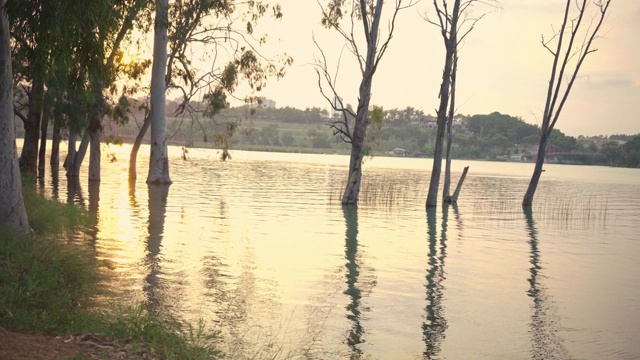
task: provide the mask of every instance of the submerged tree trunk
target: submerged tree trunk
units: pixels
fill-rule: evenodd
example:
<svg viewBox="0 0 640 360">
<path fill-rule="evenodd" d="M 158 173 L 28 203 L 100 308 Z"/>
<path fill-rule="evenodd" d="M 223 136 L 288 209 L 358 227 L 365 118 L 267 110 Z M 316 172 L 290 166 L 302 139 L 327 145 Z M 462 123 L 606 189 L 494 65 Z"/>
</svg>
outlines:
<svg viewBox="0 0 640 360">
<path fill-rule="evenodd" d="M 20 234 L 27 234 L 29 230 L 29 225 L 23 198 L 21 178 L 17 153 L 14 118 L 13 113 L 13 90 L 12 67 L 9 22 L 4 9 L 6 0 L 0 0 L 0 170 L 0 226 Z"/>
<path fill-rule="evenodd" d="M 456 203 L 463 184 L 467 174 L 469 167 L 470 166 L 466 166 L 464 169 L 462 174 L 459 180 L 453 195 L 449 198 L 447 202 L 455 204 Z"/>
<path fill-rule="evenodd" d="M 347 205 L 358 204 L 362 175 L 362 161 L 364 156 L 366 137 L 366 132 L 368 124 L 368 111 L 370 100 L 373 74 L 373 70 L 369 67 L 365 72 L 360 86 L 359 97 L 359 101 L 353 134 L 351 141 L 351 149 L 348 181 L 342 199 L 342 204 Z M 373 50 L 372 55 L 376 53 Z"/>
<path fill-rule="evenodd" d="M 448 32 L 444 27 L 444 23 L 441 24 L 445 47 L 445 62 L 443 70 L 442 81 L 439 93 L 440 103 L 437 112 L 437 130 L 436 141 L 434 150 L 433 163 L 428 194 L 426 202 L 426 207 L 433 207 L 437 206 L 438 193 L 442 164 L 442 154 L 445 130 L 449 113 L 448 110 L 450 103 L 450 92 L 452 80 L 452 72 L 455 61 L 458 39 L 457 35 L 460 12 L 460 0 L 454 0 L 453 10 L 450 21 L 450 28 Z"/>
<path fill-rule="evenodd" d="M 74 160 L 75 162 L 76 150 L 76 146 L 77 134 L 73 129 L 69 129 L 69 137 L 67 147 L 67 154 L 64 161 L 63 166 L 67 173 L 68 174 L 71 170 Z"/>
<path fill-rule="evenodd" d="M 444 133 L 445 127 L 438 125 L 436 136 L 435 148 L 434 149 L 433 163 L 427 200 L 426 201 L 426 207 L 435 207 L 437 204 L 437 199 L 439 183 L 441 174 L 442 162 L 442 151 L 444 139 Z"/>
<path fill-rule="evenodd" d="M 349 204 L 357 204 L 359 197 L 362 175 L 362 167 L 363 151 L 362 147 L 354 143 L 351 148 L 349 171 L 348 179 L 342 199 L 342 204 L 348 205 Z"/>
<path fill-rule="evenodd" d="M 156 4 L 156 14 L 154 36 L 154 43 L 151 88 L 151 146 L 149 168 L 147 183 L 164 184 L 169 184 L 172 182 L 169 175 L 169 168 L 167 142 L 166 117 L 165 112 L 166 87 L 165 83 L 167 56 L 168 1 L 169 0 L 159 0 Z"/>
<path fill-rule="evenodd" d="M 44 91 L 44 85 L 40 77 L 35 76 L 33 80 L 29 95 L 29 107 L 24 126 L 25 132 L 23 145 L 21 155 L 19 161 L 20 167 L 22 174 L 35 177 L 37 176 L 38 147 L 42 107 L 42 102 Z"/>
<path fill-rule="evenodd" d="M 67 171 L 67 177 L 79 177 L 80 169 L 88 148 L 90 141 L 90 135 L 88 130 L 85 130 L 82 138 L 81 143 L 73 158 L 70 159 L 70 170 Z"/>
<path fill-rule="evenodd" d="M 41 117 L 40 138 L 40 143 L 38 159 L 38 178 L 44 178 L 45 174 L 44 173 L 45 169 L 46 157 L 46 151 L 48 127 L 48 122 L 49 118 L 46 112 L 43 112 Z"/>
<path fill-rule="evenodd" d="M 51 173 L 57 177 L 59 170 L 59 151 L 61 138 L 59 120 L 58 122 L 55 118 L 53 122 L 52 145 L 50 157 L 50 163 Z"/>
<path fill-rule="evenodd" d="M 576 1 L 567 0 L 561 26 L 558 32 L 551 37 L 552 41 L 556 42 L 556 48 L 552 50 L 543 35 L 541 42 L 544 48 L 553 55 L 550 79 L 548 84 L 546 102 L 542 119 L 540 140 L 536 162 L 530 182 L 522 202 L 523 206 L 531 206 L 538 183 L 542 174 L 548 140 L 555 126 L 581 67 L 587 55 L 598 50 L 591 48 L 592 43 L 597 36 L 599 30 L 606 16 L 611 0 L 606 0 L 591 2 L 586 0 Z M 595 7 L 594 12 L 598 15 L 593 15 L 590 20 L 586 20 L 586 25 L 582 22 L 585 18 L 589 19 L 588 10 L 590 6 Z M 576 7 L 577 16 L 570 15 L 572 5 Z M 572 70 L 567 69 L 574 61 L 575 65 Z M 584 34 L 579 32 L 584 29 Z M 562 88 L 566 81 L 566 87 Z"/>
<path fill-rule="evenodd" d="M 129 180 L 135 180 L 137 177 L 137 155 L 143 139 L 150 125 L 150 116 L 146 116 L 144 122 L 137 135 L 131 150 L 130 156 L 129 167 Z"/>
<path fill-rule="evenodd" d="M 443 187 L 443 201 L 447 203 L 452 203 L 452 198 L 450 194 L 451 174 L 452 150 L 452 144 L 453 140 L 452 133 L 452 125 L 455 112 L 455 93 L 456 85 L 457 63 L 457 45 L 454 50 L 451 76 L 450 93 L 450 103 L 446 126 L 446 152 L 445 175 Z"/>
<path fill-rule="evenodd" d="M 102 95 L 101 90 L 97 90 L 98 94 L 97 93 L 98 100 L 94 107 L 91 115 L 89 129 L 90 147 L 89 170 L 89 175 L 88 179 L 90 182 L 95 181 L 100 181 L 101 179 L 100 169 L 101 163 L 101 141 L 102 127 L 101 123 L 102 117 Z M 100 85 L 98 88 L 101 89 Z"/>
<path fill-rule="evenodd" d="M 543 171 L 543 166 L 546 154 L 546 149 L 548 138 L 544 130 L 542 133 L 537 155 L 534 171 L 530 180 L 527 190 L 523 199 L 523 205 L 528 206 L 532 205 L 533 200 L 536 189 Z"/>
</svg>

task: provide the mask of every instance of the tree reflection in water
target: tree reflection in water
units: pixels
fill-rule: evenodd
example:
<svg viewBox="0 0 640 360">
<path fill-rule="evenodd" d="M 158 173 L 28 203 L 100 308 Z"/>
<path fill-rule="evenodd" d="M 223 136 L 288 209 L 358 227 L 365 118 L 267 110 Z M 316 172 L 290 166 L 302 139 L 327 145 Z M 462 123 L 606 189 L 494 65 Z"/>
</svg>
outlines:
<svg viewBox="0 0 640 360">
<path fill-rule="evenodd" d="M 148 274 L 145 279 L 144 290 L 146 296 L 148 311 L 156 313 L 163 302 L 159 277 L 161 273 L 160 259 L 158 259 L 161 249 L 161 243 L 163 238 L 167 201 L 169 190 L 169 185 L 165 184 L 148 184 L 149 198 L 149 215 L 148 226 L 147 253 L 145 259 L 145 266 L 148 270 Z"/>
<path fill-rule="evenodd" d="M 443 302 L 444 298 L 444 287 L 442 283 L 445 277 L 446 240 L 447 232 L 449 207 L 457 205 L 442 204 L 442 225 L 439 242 L 436 227 L 437 217 L 436 208 L 432 207 L 427 208 L 426 212 L 429 248 L 427 274 L 426 275 L 426 296 L 427 304 L 425 310 L 425 320 L 422 326 L 423 333 L 423 337 L 426 346 L 423 355 L 424 359 L 433 359 L 438 358 L 441 344 L 445 337 L 445 332 L 448 326 L 446 321 Z"/>
<path fill-rule="evenodd" d="M 347 261 L 345 265 L 347 271 L 346 276 L 347 289 L 345 290 L 344 294 L 349 296 L 351 302 L 346 306 L 347 313 L 346 317 L 352 324 L 346 338 L 347 344 L 351 350 L 350 359 L 359 359 L 363 357 L 363 352 L 359 345 L 365 342 L 363 336 L 365 332 L 361 323 L 361 307 L 362 291 L 359 286 L 360 266 L 358 263 L 358 215 L 356 206 L 343 206 L 343 214 L 345 219 L 346 229 L 346 234 L 345 257 Z"/>
<path fill-rule="evenodd" d="M 530 254 L 530 276 L 528 280 L 530 287 L 526 294 L 533 299 L 531 314 L 530 330 L 532 345 L 532 359 L 540 360 L 569 359 L 571 358 L 564 347 L 562 338 L 558 336 L 559 319 L 556 313 L 553 301 L 546 288 L 540 281 L 542 269 L 540 257 L 538 234 L 534 220 L 531 207 L 523 207 L 526 220 L 526 229 L 529 236 Z"/>
</svg>

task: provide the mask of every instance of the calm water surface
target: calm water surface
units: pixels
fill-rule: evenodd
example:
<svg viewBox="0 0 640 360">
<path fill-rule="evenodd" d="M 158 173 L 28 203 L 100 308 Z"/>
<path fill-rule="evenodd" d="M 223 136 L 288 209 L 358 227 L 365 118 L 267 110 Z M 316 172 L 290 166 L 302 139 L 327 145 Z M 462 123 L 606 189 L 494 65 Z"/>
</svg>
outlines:
<svg viewBox="0 0 640 360">
<path fill-rule="evenodd" d="M 427 213 L 424 208 L 431 160 L 377 157 L 366 161 L 362 199 L 357 209 L 342 207 L 339 202 L 348 162 L 347 156 L 288 154 L 233 151 L 233 161 L 221 162 L 215 150 L 190 150 L 188 162 L 180 159 L 180 148 L 170 148 L 172 185 L 149 187 L 145 184 L 148 148 L 142 147 L 139 165 L 141 179 L 129 187 L 127 172 L 129 146 L 107 148 L 102 153 L 115 156 L 116 162 L 103 161 L 102 184 L 89 187 L 84 177 L 77 191 L 62 178 L 56 188 L 48 179 L 45 190 L 62 201 L 74 201 L 90 208 L 97 215 L 97 227 L 80 238 L 93 247 L 98 258 L 111 261 L 117 280 L 106 285 L 119 294 L 120 300 L 146 304 L 152 310 L 168 313 L 194 325 L 200 319 L 223 334 L 220 346 L 231 358 L 264 358 L 280 349 L 284 355 L 322 359 L 374 358 L 379 359 L 640 359 L 640 220 L 640 170 L 602 167 L 547 165 L 531 212 L 525 213 L 520 205 L 533 164 L 468 161 L 454 161 L 454 182 L 466 164 L 471 167 L 457 206 L 441 206 Z"/>
</svg>

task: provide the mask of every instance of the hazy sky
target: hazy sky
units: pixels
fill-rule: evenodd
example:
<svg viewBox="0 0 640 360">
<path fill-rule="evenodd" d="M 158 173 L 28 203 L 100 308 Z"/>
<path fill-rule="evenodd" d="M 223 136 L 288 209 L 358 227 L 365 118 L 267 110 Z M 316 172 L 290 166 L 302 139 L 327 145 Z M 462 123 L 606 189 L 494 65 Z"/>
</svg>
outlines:
<svg viewBox="0 0 640 360">
<path fill-rule="evenodd" d="M 460 52 L 457 94 L 458 112 L 465 114 L 484 114 L 496 111 L 520 117 L 531 123 L 539 123 L 544 105 L 552 57 L 540 44 L 541 34 L 552 35 L 552 25 L 559 28 L 564 8 L 563 0 L 502 0 L 500 9 L 491 11 L 467 38 Z M 598 51 L 588 56 L 556 128 L 570 135 L 629 134 L 640 133 L 638 110 L 640 95 L 640 2 L 633 0 L 613 0 L 602 34 L 595 44 Z M 437 94 L 441 79 L 443 60 L 443 43 L 437 28 L 423 20 L 422 13 L 433 13 L 431 1 L 421 1 L 415 7 L 400 12 L 394 37 L 373 81 L 372 102 L 387 109 L 411 106 L 432 114 L 437 105 Z M 290 106 L 300 108 L 316 106 L 326 108 L 330 106 L 319 93 L 313 63 L 319 52 L 311 40 L 314 34 L 334 65 L 344 43 L 337 33 L 320 27 L 320 7 L 315 0 L 279 0 L 285 17 L 279 22 L 263 23 L 260 29 L 269 33 L 272 41 L 268 52 L 285 51 L 295 59 L 284 80 L 270 82 L 262 95 L 275 100 L 278 107 Z M 359 81 L 359 70 L 352 55 L 345 50 L 338 79 L 339 90 L 346 103 L 356 104 Z M 393 4 L 387 1 L 387 11 Z"/>
</svg>

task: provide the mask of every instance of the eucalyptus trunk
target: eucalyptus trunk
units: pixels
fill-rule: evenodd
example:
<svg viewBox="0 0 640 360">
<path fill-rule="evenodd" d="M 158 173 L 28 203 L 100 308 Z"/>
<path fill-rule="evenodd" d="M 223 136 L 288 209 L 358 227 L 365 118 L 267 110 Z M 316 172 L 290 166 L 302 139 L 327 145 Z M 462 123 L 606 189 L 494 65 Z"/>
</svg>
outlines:
<svg viewBox="0 0 640 360">
<path fill-rule="evenodd" d="M 44 85 L 40 76 L 34 76 L 30 92 L 28 97 L 29 105 L 28 111 L 24 125 L 25 132 L 23 145 L 19 163 L 22 174 L 35 177 L 37 176 L 38 147 L 42 107 L 42 103 L 44 91 Z"/>
<path fill-rule="evenodd" d="M 169 168 L 167 142 L 166 117 L 165 113 L 166 87 L 165 83 L 167 56 L 168 1 L 169 0 L 158 0 L 156 7 L 156 14 L 154 34 L 154 43 L 151 88 L 151 145 L 149 168 L 147 183 L 164 184 L 169 184 L 172 182 L 169 175 Z"/>
<path fill-rule="evenodd" d="M 131 150 L 130 156 L 129 167 L 129 180 L 135 180 L 137 177 L 137 155 L 143 139 L 150 125 L 150 116 L 146 116 L 144 122 L 137 135 Z"/>
<path fill-rule="evenodd" d="M 71 170 L 74 160 L 75 162 L 76 151 L 77 153 L 76 146 L 77 135 L 74 129 L 69 129 L 69 135 L 67 147 L 67 154 L 64 161 L 63 166 L 68 175 Z"/>
<path fill-rule="evenodd" d="M 101 144 L 102 126 L 101 122 L 102 118 L 102 94 L 101 91 L 97 94 L 98 100 L 93 109 L 90 120 L 89 131 L 90 152 L 89 165 L 89 175 L 88 180 L 91 182 L 101 180 L 100 170 L 101 164 Z"/>
<path fill-rule="evenodd" d="M 52 145 L 50 157 L 50 163 L 51 173 L 57 177 L 59 170 L 59 163 L 60 155 L 59 153 L 61 137 L 59 120 L 58 122 L 55 118 L 53 122 L 52 141 Z"/>
<path fill-rule="evenodd" d="M 90 137 L 89 130 L 85 130 L 79 147 L 75 153 L 75 155 L 70 161 L 70 170 L 67 171 L 67 176 L 72 177 L 79 177 L 80 169 L 87 151 L 90 141 Z"/>
<path fill-rule="evenodd" d="M 45 175 L 46 151 L 47 145 L 48 123 L 49 119 L 46 112 L 43 112 L 41 117 L 40 136 L 40 144 L 38 152 L 39 152 L 38 157 L 38 177 L 43 179 Z"/>
<path fill-rule="evenodd" d="M 0 226 L 20 234 L 29 234 L 29 225 L 23 198 L 21 178 L 17 153 L 15 127 L 13 113 L 13 90 L 12 67 L 9 21 L 4 10 L 6 0 L 0 0 L 0 170 Z"/>
</svg>

